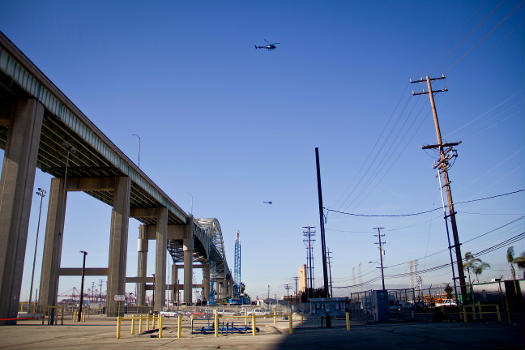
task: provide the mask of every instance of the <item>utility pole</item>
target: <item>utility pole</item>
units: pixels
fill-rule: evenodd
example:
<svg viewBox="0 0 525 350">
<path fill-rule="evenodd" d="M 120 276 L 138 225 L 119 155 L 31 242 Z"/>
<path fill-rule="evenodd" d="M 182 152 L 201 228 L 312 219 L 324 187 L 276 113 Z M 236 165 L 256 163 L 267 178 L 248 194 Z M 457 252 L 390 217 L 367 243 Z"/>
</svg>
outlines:
<svg viewBox="0 0 525 350">
<path fill-rule="evenodd" d="M 83 257 L 82 273 L 81 282 L 80 296 L 79 307 L 78 317 L 77 321 L 80 322 L 81 322 L 82 312 L 83 302 L 83 298 L 85 270 L 85 266 L 86 256 L 88 253 L 85 251 L 81 251 L 79 252 L 83 254 Z"/>
<path fill-rule="evenodd" d="M 284 287 L 287 292 L 287 297 L 289 297 L 289 291 L 291 288 L 289 284 L 288 283 L 284 285 Z"/>
<path fill-rule="evenodd" d="M 333 296 L 333 290 L 332 271 L 331 262 L 333 258 L 331 255 L 334 252 L 331 252 L 328 248 L 327 253 L 328 262 L 329 272 L 329 280 L 330 296 Z"/>
<path fill-rule="evenodd" d="M 386 235 L 380 233 L 380 230 L 385 228 L 383 227 L 376 227 L 373 229 L 377 229 L 378 233 L 377 235 L 373 235 L 378 237 L 378 243 L 374 243 L 379 245 L 380 260 L 380 264 L 382 283 L 382 290 L 385 290 L 384 276 L 384 272 L 383 259 L 382 257 L 384 252 L 382 248 L 382 244 L 387 243 L 381 240 L 383 239 L 380 239 Z"/>
<path fill-rule="evenodd" d="M 313 273 L 314 267 L 313 248 L 313 244 L 316 240 L 312 238 L 315 236 L 315 231 L 313 226 L 303 226 L 303 241 L 306 245 L 307 253 L 307 264 L 306 293 L 308 298 L 312 295 L 314 286 L 314 277 Z"/>
<path fill-rule="evenodd" d="M 317 181 L 318 192 L 319 212 L 321 233 L 322 253 L 323 273 L 324 291 L 323 296 L 329 298 L 331 296 L 329 291 L 328 280 L 327 266 L 326 247 L 325 235 L 324 218 L 324 210 L 322 196 L 322 186 L 320 169 L 319 154 L 318 148 L 316 146 L 315 151 L 316 159 Z M 326 316 L 326 327 L 331 329 L 331 322 L 330 315 L 327 311 Z"/>
<path fill-rule="evenodd" d="M 427 82 L 428 91 L 417 92 L 419 93 L 412 92 L 412 96 L 428 94 L 430 99 L 438 144 L 423 146 L 423 149 L 439 149 L 440 157 L 434 167 L 439 169 L 440 173 L 443 175 L 444 183 L 443 187 L 446 189 L 448 204 L 450 221 L 453 234 L 454 246 L 450 246 L 449 249 L 454 248 L 456 255 L 456 260 L 463 304 L 467 296 L 467 292 L 463 267 L 463 263 L 458 232 L 457 227 L 453 202 L 448 171 L 451 165 L 450 160 L 457 158 L 457 152 L 453 147 L 458 145 L 462 142 L 447 143 L 443 143 L 433 94 L 448 91 L 448 89 L 434 90 L 432 88 L 431 81 L 445 79 L 444 75 L 433 79 L 428 76 L 424 79 L 413 81 L 411 83 Z"/>
<path fill-rule="evenodd" d="M 322 255 L 323 271 L 324 293 L 324 297 L 330 297 L 328 286 L 328 273 L 327 268 L 326 245 L 325 236 L 324 217 L 322 193 L 322 188 L 320 168 L 319 155 L 318 146 L 315 149 L 316 160 L 317 176 L 318 197 L 319 207 L 320 223 L 321 233 Z M 329 321 L 327 316 L 327 327 L 329 327 Z"/>
</svg>

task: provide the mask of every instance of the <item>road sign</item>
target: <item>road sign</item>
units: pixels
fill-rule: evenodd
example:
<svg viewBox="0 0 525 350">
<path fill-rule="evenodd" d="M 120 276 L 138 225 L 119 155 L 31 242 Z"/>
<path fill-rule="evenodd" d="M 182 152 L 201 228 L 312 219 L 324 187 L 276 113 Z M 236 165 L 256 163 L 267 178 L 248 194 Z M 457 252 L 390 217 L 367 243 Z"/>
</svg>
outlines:
<svg viewBox="0 0 525 350">
<path fill-rule="evenodd" d="M 114 301 L 125 301 L 125 295 L 114 295 Z"/>
</svg>

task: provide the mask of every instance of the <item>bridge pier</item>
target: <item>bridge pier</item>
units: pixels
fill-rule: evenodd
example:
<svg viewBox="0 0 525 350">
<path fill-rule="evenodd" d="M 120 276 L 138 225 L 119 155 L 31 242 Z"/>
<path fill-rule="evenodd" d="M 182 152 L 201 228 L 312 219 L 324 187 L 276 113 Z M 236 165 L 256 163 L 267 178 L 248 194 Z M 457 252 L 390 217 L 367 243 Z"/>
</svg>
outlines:
<svg viewBox="0 0 525 350">
<path fill-rule="evenodd" d="M 2 115 L 0 122 L 8 128 L 7 140 L 0 183 L 0 242 L 0 303 L 0 319 L 13 318 L 17 316 L 20 290 L 21 288 L 28 228 L 34 182 L 44 109 L 42 105 L 33 99 L 15 101 L 8 110 L 9 115 Z M 16 324 L 16 321 L 0 320 L 0 325 L 9 324 Z"/>
<path fill-rule="evenodd" d="M 107 316 L 117 316 L 117 304 L 114 300 L 114 295 L 121 295 L 125 294 L 125 285 L 127 250 L 128 228 L 130 209 L 130 198 L 131 182 L 129 177 L 118 177 L 113 196 L 113 207 L 111 220 L 110 241 L 108 269 L 108 277 L 107 306 L 106 310 Z"/>
<path fill-rule="evenodd" d="M 155 290 L 154 311 L 161 311 L 165 305 L 166 283 L 166 262 L 167 244 L 168 222 L 168 212 L 166 208 L 160 208 L 158 211 L 156 227 L 156 259 Z"/>
<path fill-rule="evenodd" d="M 143 224 L 139 226 L 138 251 L 138 267 L 137 276 L 145 278 L 146 277 L 147 269 L 148 242 L 148 240 L 146 233 L 146 225 Z M 141 306 L 145 306 L 146 294 L 146 287 L 144 282 L 138 282 L 137 285 L 137 305 Z"/>
<path fill-rule="evenodd" d="M 172 263 L 171 269 L 172 269 L 171 279 L 171 283 L 173 287 L 170 290 L 172 303 L 174 304 L 177 302 L 178 292 L 179 292 L 178 285 L 178 268 L 176 264 Z"/>
<path fill-rule="evenodd" d="M 204 263 L 203 266 L 203 291 L 204 298 L 208 301 L 210 290 L 210 264 L 208 263 Z"/>
<path fill-rule="evenodd" d="M 190 215 L 187 224 L 185 225 L 185 229 L 183 243 L 184 265 L 184 303 L 188 305 L 192 305 L 192 294 L 193 256 L 194 245 L 193 238 L 193 227 L 194 225 L 193 216 Z"/>
</svg>

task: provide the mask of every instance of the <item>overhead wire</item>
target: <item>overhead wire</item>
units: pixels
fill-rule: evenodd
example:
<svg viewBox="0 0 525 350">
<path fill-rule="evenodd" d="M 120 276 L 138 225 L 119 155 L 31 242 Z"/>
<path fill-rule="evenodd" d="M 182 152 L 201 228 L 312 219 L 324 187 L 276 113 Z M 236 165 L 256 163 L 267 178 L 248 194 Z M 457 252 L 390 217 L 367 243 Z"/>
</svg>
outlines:
<svg viewBox="0 0 525 350">
<path fill-rule="evenodd" d="M 412 213 L 394 214 L 373 214 L 353 213 L 345 212 L 337 210 L 331 209 L 325 207 L 324 209 L 329 212 L 332 212 L 351 216 L 362 217 L 405 217 L 416 216 L 424 214 L 429 213 L 442 209 L 442 207 L 438 207 L 422 211 Z M 500 194 L 491 196 L 483 197 L 465 201 L 457 201 L 453 204 L 464 204 L 476 202 L 486 200 L 493 199 L 518 193 L 525 191 L 525 189 L 519 189 L 514 191 Z"/>
<path fill-rule="evenodd" d="M 450 71 L 460 62 L 474 50 L 484 41 L 496 30 L 514 14 L 525 2 L 525 0 L 522 0 L 518 5 L 499 22 L 481 39 L 465 53 L 453 63 L 446 68 L 444 72 L 448 72 Z"/>
</svg>

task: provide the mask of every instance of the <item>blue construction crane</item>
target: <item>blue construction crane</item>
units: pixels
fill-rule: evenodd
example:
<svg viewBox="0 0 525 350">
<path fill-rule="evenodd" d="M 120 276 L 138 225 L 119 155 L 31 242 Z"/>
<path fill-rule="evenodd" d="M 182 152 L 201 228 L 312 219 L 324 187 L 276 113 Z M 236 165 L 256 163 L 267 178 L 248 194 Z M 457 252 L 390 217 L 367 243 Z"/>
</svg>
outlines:
<svg viewBox="0 0 525 350">
<path fill-rule="evenodd" d="M 229 304 L 248 304 L 249 302 L 248 298 L 243 295 L 242 285 L 241 270 L 241 248 L 240 233 L 241 232 L 237 231 L 237 235 L 235 243 L 234 269 L 234 274 L 233 295 L 231 299 L 229 299 Z"/>
</svg>

